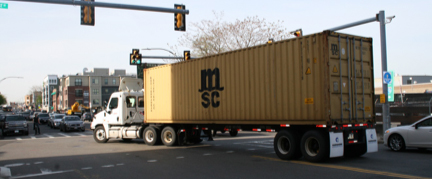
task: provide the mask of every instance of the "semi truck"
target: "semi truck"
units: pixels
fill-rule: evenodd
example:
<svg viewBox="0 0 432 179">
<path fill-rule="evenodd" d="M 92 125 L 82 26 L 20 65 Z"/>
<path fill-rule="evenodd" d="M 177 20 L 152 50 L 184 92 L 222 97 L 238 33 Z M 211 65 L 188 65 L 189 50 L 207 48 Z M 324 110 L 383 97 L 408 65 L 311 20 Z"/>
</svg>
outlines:
<svg viewBox="0 0 432 179">
<path fill-rule="evenodd" d="M 94 140 L 102 143 L 112 138 L 127 140 L 142 138 L 147 145 L 155 145 L 160 141 L 165 145 L 169 146 L 200 142 L 201 131 L 218 130 L 228 131 L 232 134 L 242 131 L 276 132 L 274 139 L 274 151 L 279 158 L 289 160 L 303 157 L 310 162 L 319 162 L 330 158 L 346 156 L 354 157 L 378 150 L 375 126 L 372 39 L 347 34 L 326 31 L 319 33 L 270 43 L 191 60 L 150 68 L 143 71 L 144 79 L 123 79 L 117 92 L 112 94 L 106 109 L 96 115 L 91 127 L 94 131 Z"/>
</svg>

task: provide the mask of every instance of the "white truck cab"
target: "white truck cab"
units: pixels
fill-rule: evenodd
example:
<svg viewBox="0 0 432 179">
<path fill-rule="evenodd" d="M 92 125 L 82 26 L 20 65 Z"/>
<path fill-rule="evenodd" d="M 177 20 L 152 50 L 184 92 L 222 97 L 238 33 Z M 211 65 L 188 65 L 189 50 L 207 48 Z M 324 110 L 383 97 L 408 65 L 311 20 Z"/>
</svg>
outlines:
<svg viewBox="0 0 432 179">
<path fill-rule="evenodd" d="M 123 78 L 120 83 L 119 92 L 114 92 L 111 96 L 106 108 L 106 109 L 96 114 L 92 123 L 91 124 L 91 128 L 94 132 L 94 138 L 97 142 L 104 143 L 108 141 L 108 139 L 117 139 L 130 140 L 143 137 L 141 137 L 144 119 L 144 96 L 143 83 L 142 79 L 130 78 Z"/>
</svg>

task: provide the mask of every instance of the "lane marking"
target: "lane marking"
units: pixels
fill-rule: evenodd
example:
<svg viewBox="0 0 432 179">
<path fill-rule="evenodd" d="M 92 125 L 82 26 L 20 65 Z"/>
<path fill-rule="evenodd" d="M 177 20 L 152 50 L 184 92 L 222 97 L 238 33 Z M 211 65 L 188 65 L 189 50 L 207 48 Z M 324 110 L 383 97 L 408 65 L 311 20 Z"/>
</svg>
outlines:
<svg viewBox="0 0 432 179">
<path fill-rule="evenodd" d="M 184 159 L 184 157 L 182 156 L 178 156 L 180 157 L 176 157 L 176 159 Z"/>
<path fill-rule="evenodd" d="M 84 167 L 86 168 L 81 168 L 81 170 L 89 170 L 93 168 L 91 167 Z"/>
<path fill-rule="evenodd" d="M 43 134 L 49 138 L 55 138 L 52 136 L 47 134 Z"/>
<path fill-rule="evenodd" d="M 234 151 L 228 151 L 225 153 L 234 153 Z"/>
<path fill-rule="evenodd" d="M 60 135 L 67 137 L 71 137 L 71 136 L 61 133 L 57 133 Z"/>
<path fill-rule="evenodd" d="M 73 133 L 73 134 L 81 136 L 87 136 L 81 133 Z"/>
<path fill-rule="evenodd" d="M 313 163 L 302 161 L 288 161 L 270 157 L 258 156 L 255 155 L 251 157 L 259 158 L 267 160 L 282 162 L 287 162 L 291 163 L 307 165 L 320 167 L 337 169 L 344 170 L 353 171 L 363 173 L 379 175 L 394 177 L 403 178 L 407 178 L 426 179 L 432 179 L 430 178 L 424 177 L 420 177 L 412 175 L 401 174 L 389 172 L 384 172 L 366 169 L 351 167 L 342 166 L 326 164 L 321 164 Z"/>
<path fill-rule="evenodd" d="M 54 174 L 65 173 L 75 171 L 73 170 L 64 170 L 66 171 L 60 171 L 50 172 L 40 173 L 34 174 L 22 175 L 13 177 L 9 177 L 12 179 L 21 178 L 29 178 L 39 176 L 51 175 Z"/>
<path fill-rule="evenodd" d="M 115 165 L 119 166 L 123 166 L 125 164 L 123 163 L 120 163 Z"/>
<path fill-rule="evenodd" d="M 31 139 L 36 139 L 36 137 L 32 135 L 31 137 L 30 135 Z"/>
<path fill-rule="evenodd" d="M 16 163 L 14 164 L 8 164 L 3 167 L 6 167 L 8 168 L 13 167 L 22 166 L 25 164 L 23 163 Z"/>
<path fill-rule="evenodd" d="M 210 153 L 206 153 L 202 155 L 207 156 L 214 155 Z"/>
<path fill-rule="evenodd" d="M 45 162 L 40 161 L 38 162 L 34 162 L 34 164 L 41 164 Z"/>
<path fill-rule="evenodd" d="M 146 162 L 157 162 L 157 160 L 149 160 Z"/>
<path fill-rule="evenodd" d="M 16 140 L 22 140 L 22 138 L 16 138 Z"/>
<path fill-rule="evenodd" d="M 105 165 L 100 167 L 104 168 L 107 168 L 114 167 L 114 165 Z"/>
</svg>

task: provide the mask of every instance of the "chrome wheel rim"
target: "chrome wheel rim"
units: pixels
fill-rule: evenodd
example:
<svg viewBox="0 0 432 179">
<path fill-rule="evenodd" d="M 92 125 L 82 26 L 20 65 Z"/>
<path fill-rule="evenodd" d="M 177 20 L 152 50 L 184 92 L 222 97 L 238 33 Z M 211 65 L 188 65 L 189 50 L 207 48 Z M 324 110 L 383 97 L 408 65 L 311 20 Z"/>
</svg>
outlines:
<svg viewBox="0 0 432 179">
<path fill-rule="evenodd" d="M 103 129 L 100 129 L 96 131 L 96 136 L 98 140 L 101 140 L 99 141 L 105 140 L 105 133 Z"/>
<path fill-rule="evenodd" d="M 393 150 L 397 151 L 401 149 L 402 147 L 402 139 L 398 136 L 393 136 L 390 140 L 390 146 Z"/>
<path fill-rule="evenodd" d="M 171 143 L 173 140 L 173 136 L 172 132 L 168 131 L 165 131 L 164 136 L 164 141 L 167 143 Z"/>
<path fill-rule="evenodd" d="M 154 139 L 154 133 L 151 131 L 146 131 L 145 136 L 147 142 L 152 142 Z"/>
</svg>

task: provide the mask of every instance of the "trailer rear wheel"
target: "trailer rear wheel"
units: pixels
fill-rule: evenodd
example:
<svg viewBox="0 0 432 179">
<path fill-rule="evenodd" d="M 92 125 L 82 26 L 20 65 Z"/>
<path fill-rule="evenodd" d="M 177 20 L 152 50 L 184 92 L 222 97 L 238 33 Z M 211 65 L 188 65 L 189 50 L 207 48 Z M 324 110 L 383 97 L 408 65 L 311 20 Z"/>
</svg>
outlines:
<svg viewBox="0 0 432 179">
<path fill-rule="evenodd" d="M 168 126 L 166 127 L 162 130 L 161 136 L 162 138 L 162 143 L 163 141 L 164 145 L 169 146 L 173 146 L 177 144 L 177 135 L 175 131 L 172 127 Z"/>
<path fill-rule="evenodd" d="M 320 132 L 315 130 L 310 130 L 312 131 L 307 131 L 303 136 L 301 142 L 301 151 L 306 160 L 312 162 L 320 162 L 325 160 L 328 159 L 329 155 L 329 143 L 328 138 L 326 138 L 324 134 Z"/>
<path fill-rule="evenodd" d="M 158 140 L 158 138 L 159 138 L 157 129 L 153 128 L 155 127 L 149 126 L 145 128 L 143 138 L 144 136 L 144 140 L 147 145 L 152 146 L 156 144 Z"/>
<path fill-rule="evenodd" d="M 344 148 L 344 156 L 347 157 L 359 157 L 366 153 L 367 151 L 367 147 L 365 143 L 364 144 L 350 145 L 346 145 Z"/>
<path fill-rule="evenodd" d="M 105 143 L 109 140 L 106 137 L 106 133 L 103 126 L 98 126 L 94 131 L 93 136 L 94 134 L 94 140 L 99 143 Z"/>
<path fill-rule="evenodd" d="M 286 130 L 282 130 L 277 133 L 277 134 L 274 139 L 274 149 L 277 155 L 280 159 L 288 160 L 293 159 L 297 159 L 301 157 L 300 144 L 298 135 L 295 133 L 291 131 Z"/>
<path fill-rule="evenodd" d="M 232 137 L 237 136 L 238 132 L 237 130 L 232 130 L 229 132 L 231 137 L 232 136 L 234 136 Z"/>
</svg>

